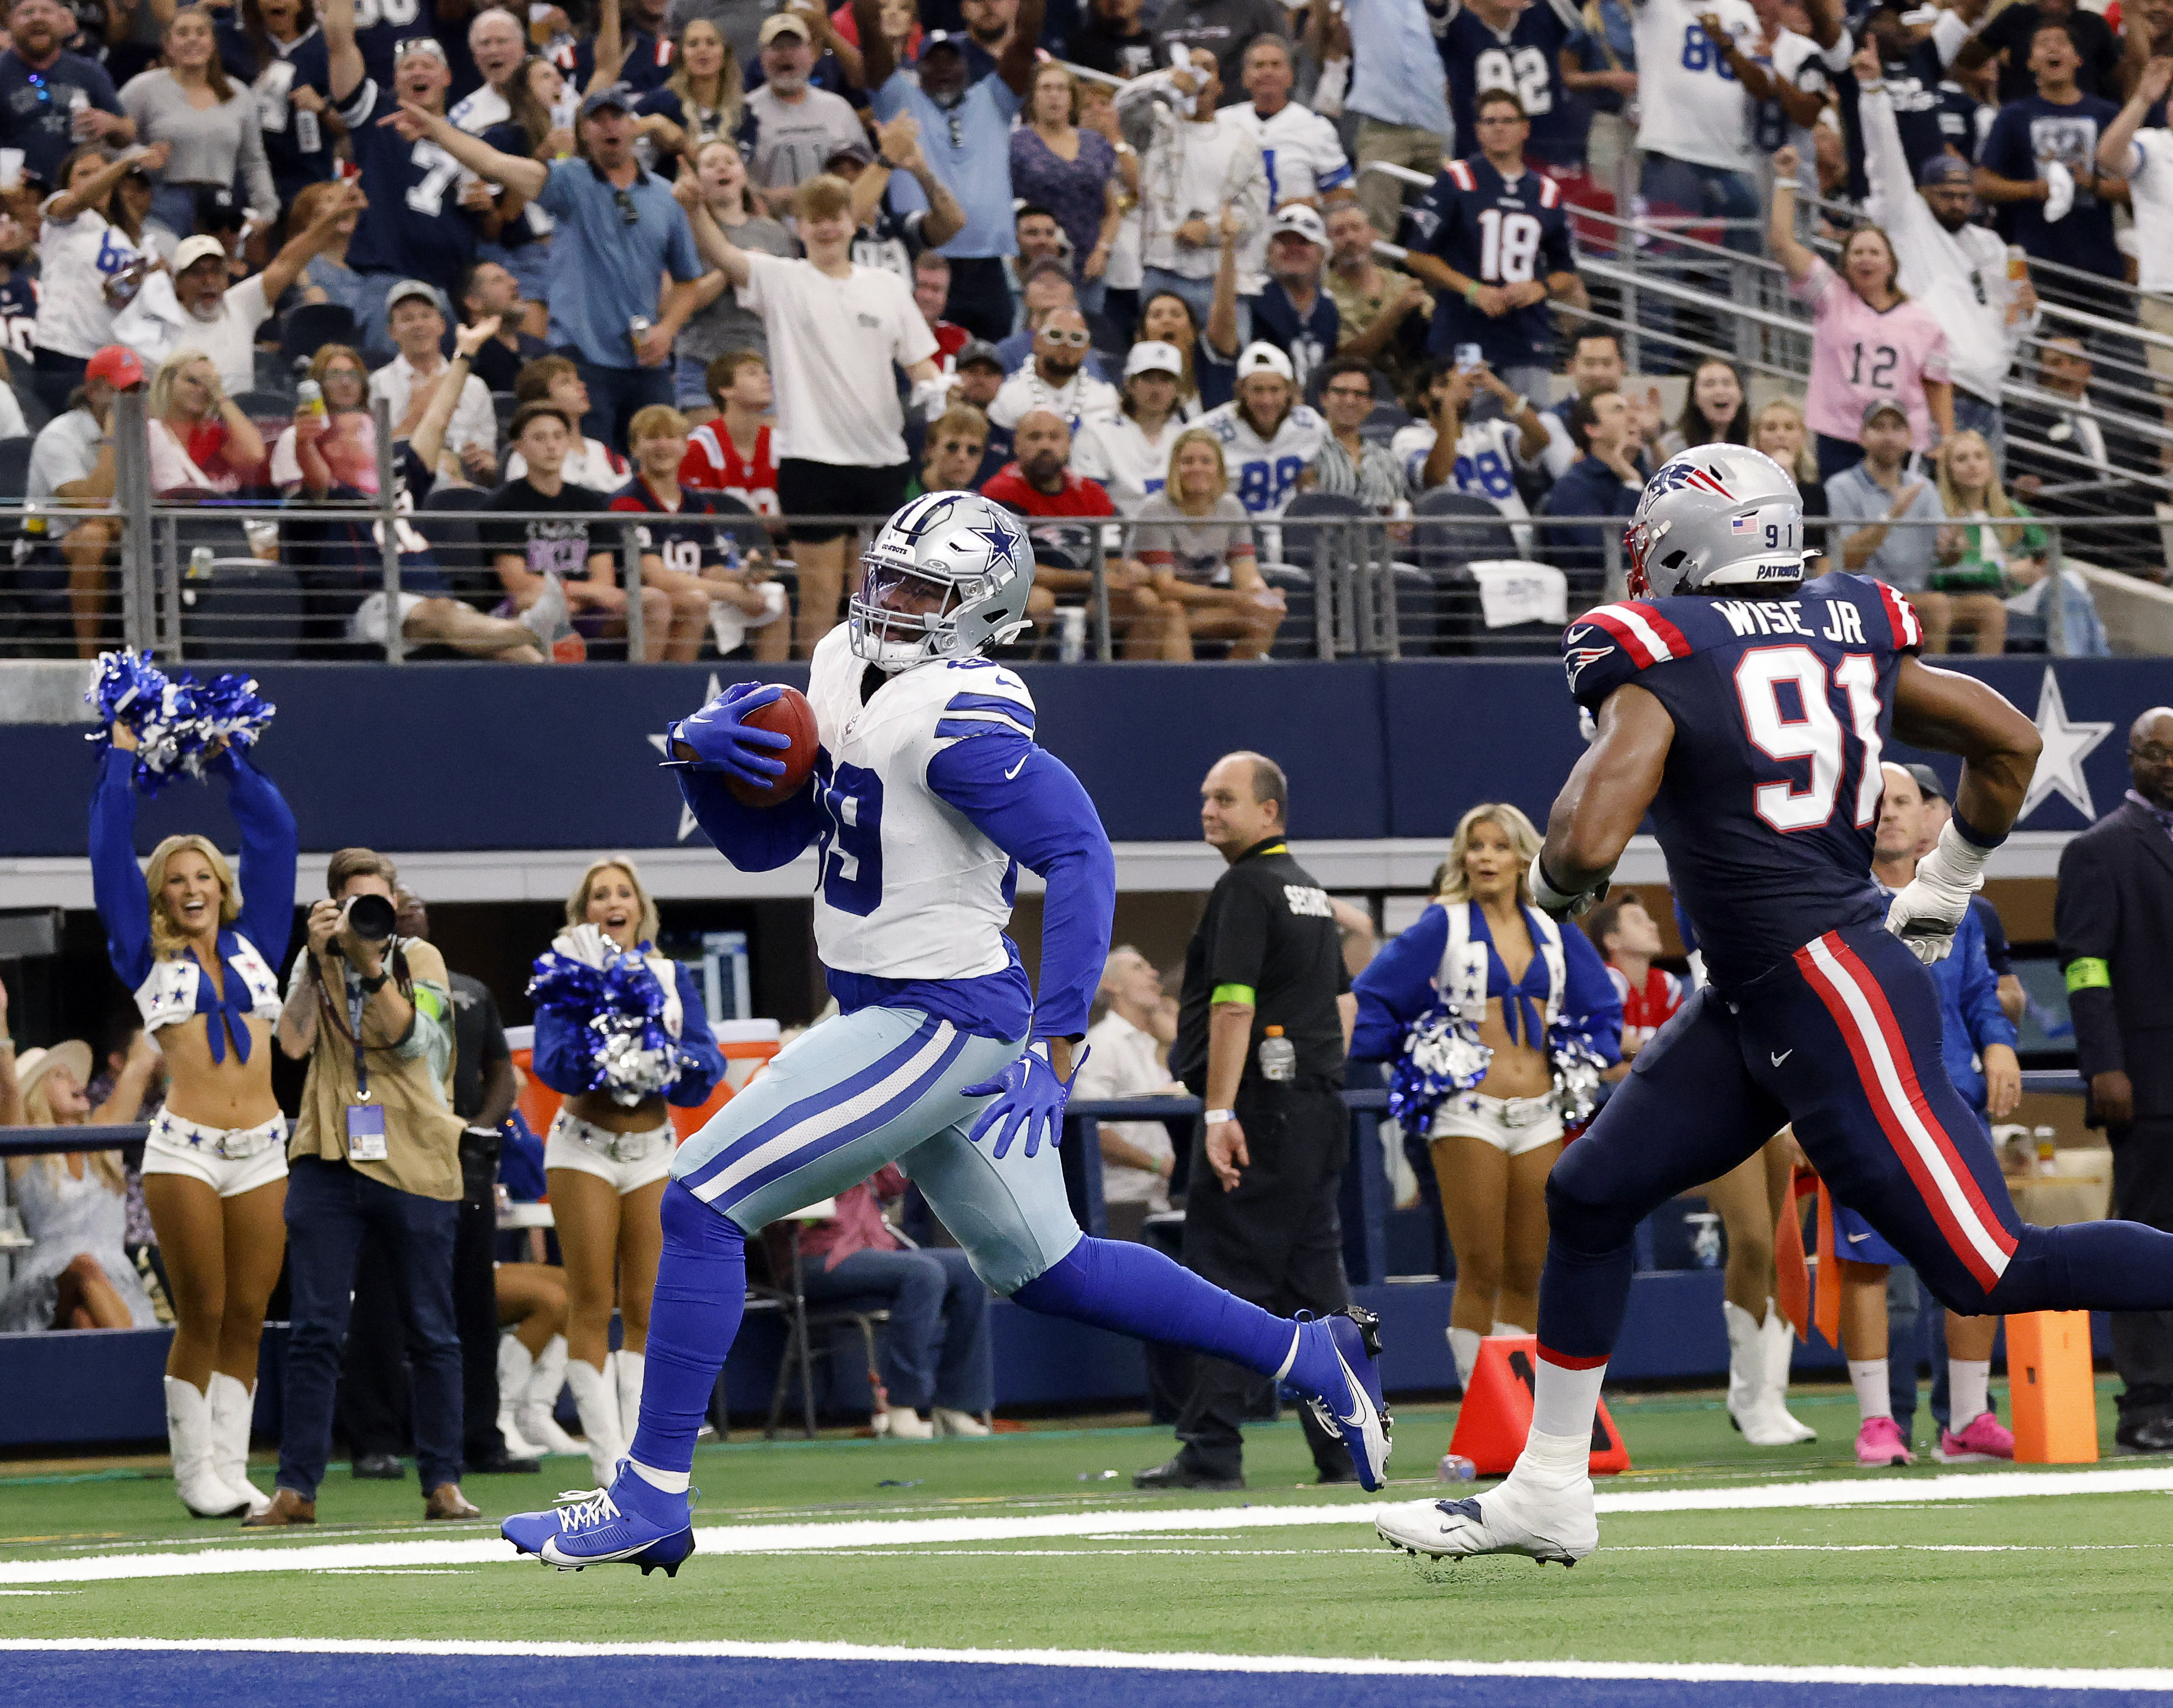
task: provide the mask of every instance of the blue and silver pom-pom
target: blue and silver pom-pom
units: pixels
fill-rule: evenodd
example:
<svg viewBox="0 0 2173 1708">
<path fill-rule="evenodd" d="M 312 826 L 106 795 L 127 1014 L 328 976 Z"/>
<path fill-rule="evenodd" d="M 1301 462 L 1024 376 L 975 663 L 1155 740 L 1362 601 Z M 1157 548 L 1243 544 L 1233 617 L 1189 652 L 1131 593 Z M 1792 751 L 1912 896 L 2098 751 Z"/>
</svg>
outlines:
<svg viewBox="0 0 2173 1708">
<path fill-rule="evenodd" d="M 98 673 L 84 698 L 97 712 L 99 728 L 87 737 L 94 745 L 110 743 L 111 725 L 123 724 L 135 735 L 138 744 L 133 753 L 132 783 L 140 793 L 151 796 L 180 775 L 200 779 L 221 751 L 241 751 L 254 744 L 277 710 L 260 696 L 255 679 L 223 674 L 207 683 L 191 675 L 171 678 L 153 664 L 148 654 L 125 650 L 100 655 Z"/>
<path fill-rule="evenodd" d="M 1556 1025 L 1550 1037 L 1550 1050 L 1555 1084 L 1554 1098 L 1557 1112 L 1566 1126 L 1577 1127 L 1589 1120 L 1598 1106 L 1604 1071 L 1610 1065 L 1585 1032 Z"/>
<path fill-rule="evenodd" d="M 553 951 L 537 957 L 528 994 L 538 1007 L 549 1006 L 580 1021 L 591 1035 L 590 1076 L 584 1090 L 604 1090 L 616 1103 L 630 1108 L 674 1085 L 690 1059 L 663 1024 L 665 993 L 643 957 L 630 952 L 615 956 L 599 968 Z"/>
<path fill-rule="evenodd" d="M 1404 1050 L 1392 1070 L 1388 1091 L 1389 1111 L 1405 1133 L 1424 1135 L 1430 1126 L 1434 1112 L 1450 1097 L 1474 1088 L 1484 1079 L 1491 1063 L 1492 1049 L 1479 1043 L 1472 1028 L 1459 1020 L 1451 1006 L 1438 1003 L 1419 1018 L 1406 1036 Z"/>
</svg>

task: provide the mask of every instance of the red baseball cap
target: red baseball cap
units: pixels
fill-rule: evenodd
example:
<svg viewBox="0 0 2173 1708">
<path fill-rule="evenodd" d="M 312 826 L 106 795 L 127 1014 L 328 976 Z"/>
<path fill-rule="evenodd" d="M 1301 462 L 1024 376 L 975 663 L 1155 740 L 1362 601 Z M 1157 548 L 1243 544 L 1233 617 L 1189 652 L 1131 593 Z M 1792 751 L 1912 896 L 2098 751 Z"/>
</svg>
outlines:
<svg viewBox="0 0 2173 1708">
<path fill-rule="evenodd" d="M 89 360 L 85 369 L 86 379 L 105 380 L 117 388 L 123 389 L 143 384 L 146 378 L 143 365 L 139 357 L 131 348 L 116 344 L 100 348 Z"/>
</svg>

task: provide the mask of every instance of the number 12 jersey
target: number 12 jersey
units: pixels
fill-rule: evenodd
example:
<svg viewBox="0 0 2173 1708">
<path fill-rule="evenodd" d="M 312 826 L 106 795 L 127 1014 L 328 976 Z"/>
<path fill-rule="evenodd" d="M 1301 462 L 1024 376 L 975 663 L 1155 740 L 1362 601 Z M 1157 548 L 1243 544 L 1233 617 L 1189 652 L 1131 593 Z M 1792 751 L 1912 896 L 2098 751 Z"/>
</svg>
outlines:
<svg viewBox="0 0 2173 1708">
<path fill-rule="evenodd" d="M 1713 983 L 1739 989 L 1825 932 L 1883 918 L 1886 903 L 1868 871 L 1883 786 L 1879 761 L 1891 725 L 1894 683 L 1903 657 L 1921 649 L 1922 631 L 1906 600 L 1881 582 L 1836 572 L 1805 584 L 1794 596 L 1732 599 L 1700 595 L 1601 605 L 1566 629 L 1561 646 L 1572 695 L 1594 713 L 1615 690 L 1631 683 L 1654 694 L 1671 716 L 1675 730 L 1652 812 L 1676 896 L 1691 923 Z"/>
</svg>

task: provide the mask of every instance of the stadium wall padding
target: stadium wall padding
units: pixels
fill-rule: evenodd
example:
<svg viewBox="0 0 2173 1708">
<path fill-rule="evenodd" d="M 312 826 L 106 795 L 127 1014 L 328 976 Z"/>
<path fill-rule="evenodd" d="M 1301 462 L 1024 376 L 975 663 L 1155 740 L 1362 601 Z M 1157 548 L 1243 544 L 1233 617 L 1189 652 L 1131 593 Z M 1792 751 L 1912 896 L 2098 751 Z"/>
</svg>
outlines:
<svg viewBox="0 0 2173 1708">
<path fill-rule="evenodd" d="M 1539 821 L 1582 748 L 1575 709 L 1551 660 L 1419 660 L 1026 665 L 1043 743 L 1076 769 L 1118 842 L 1196 842 L 1199 781 L 1220 753 L 1248 746 L 1278 758 L 1291 775 L 1294 830 L 1306 838 L 1446 838 L 1464 807 L 1480 800 L 1510 800 Z M 259 756 L 295 808 L 305 850 L 360 844 L 417 851 L 673 847 L 680 800 L 652 738 L 698 706 L 716 685 L 761 677 L 805 684 L 803 666 L 593 665 L 550 668 L 449 664 L 266 665 L 254 673 L 279 711 Z M 2173 701 L 2173 660 L 2057 660 L 2018 658 L 1944 660 L 1984 677 L 2034 718 L 2055 679 L 2067 724 L 2108 726 L 2080 765 L 2098 814 L 2116 806 L 2126 786 L 2125 730 L 2140 710 Z M 92 768 L 84 725 L 0 725 L 0 772 L 19 781 L 0 822 L 0 857 L 82 856 Z M 231 843 L 225 813 L 193 787 L 175 786 L 143 808 L 139 848 L 180 829 L 203 830 Z M 2068 798 L 2055 793 L 2039 804 L 2022 828 L 2071 832 L 2089 821 Z M 1959 762 L 1934 760 L 1951 783 Z"/>
</svg>

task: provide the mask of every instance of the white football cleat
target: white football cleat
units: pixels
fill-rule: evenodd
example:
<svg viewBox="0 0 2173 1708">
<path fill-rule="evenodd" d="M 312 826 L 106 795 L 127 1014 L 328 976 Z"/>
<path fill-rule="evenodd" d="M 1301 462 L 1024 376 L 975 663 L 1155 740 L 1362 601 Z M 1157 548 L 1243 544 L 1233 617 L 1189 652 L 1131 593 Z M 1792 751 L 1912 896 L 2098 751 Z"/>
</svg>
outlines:
<svg viewBox="0 0 2173 1708">
<path fill-rule="evenodd" d="M 1548 1488 L 1518 1483 L 1517 1472 L 1499 1486 L 1482 1495 L 1455 1500 L 1418 1501 L 1385 1506 L 1376 1513 L 1376 1532 L 1385 1540 L 1411 1553 L 1441 1558 L 1493 1554 L 1517 1554 L 1572 1567 L 1598 1545 L 1597 1522 L 1588 1476 L 1579 1476 L 1571 1486 Z"/>
</svg>

